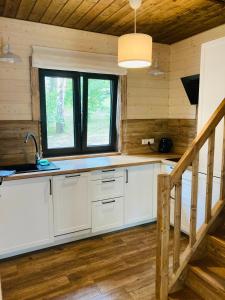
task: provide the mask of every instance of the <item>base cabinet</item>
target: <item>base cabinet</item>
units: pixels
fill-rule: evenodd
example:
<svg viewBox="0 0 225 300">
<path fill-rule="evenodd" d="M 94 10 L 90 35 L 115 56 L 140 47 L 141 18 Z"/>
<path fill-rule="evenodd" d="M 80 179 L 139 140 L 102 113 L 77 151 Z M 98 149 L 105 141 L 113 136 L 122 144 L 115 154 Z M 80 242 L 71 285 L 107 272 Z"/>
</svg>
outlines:
<svg viewBox="0 0 225 300">
<path fill-rule="evenodd" d="M 124 228 L 148 222 L 154 221 L 156 217 L 156 207 L 157 175 L 160 171 L 160 164 L 149 164 L 145 165 L 125 168 L 119 168 L 85 173 L 60 175 L 22 180 L 4 181 L 0 188 L 0 257 L 2 258 L 58 244 L 115 230 L 119 228 Z"/>
<path fill-rule="evenodd" d="M 50 189 L 49 178 L 43 177 L 43 178 L 9 181 L 4 182 L 0 187 L 0 254 L 8 253 L 20 250 L 23 250 L 49 243 L 53 240 L 52 201 L 50 194 Z"/>
<path fill-rule="evenodd" d="M 153 201 L 156 201 L 156 199 L 153 200 L 153 195 L 154 195 L 153 191 L 154 175 L 154 164 L 149 164 L 149 165 L 130 167 L 125 170 L 125 205 L 124 209 L 125 219 L 125 224 L 129 224 L 141 222 L 150 221 L 153 219 Z"/>
<path fill-rule="evenodd" d="M 91 228 L 91 206 L 88 197 L 88 176 L 85 172 L 81 174 L 72 174 L 56 176 L 53 179 L 53 192 L 54 214 L 54 232 L 55 236 L 66 234 L 87 229 Z"/>
</svg>

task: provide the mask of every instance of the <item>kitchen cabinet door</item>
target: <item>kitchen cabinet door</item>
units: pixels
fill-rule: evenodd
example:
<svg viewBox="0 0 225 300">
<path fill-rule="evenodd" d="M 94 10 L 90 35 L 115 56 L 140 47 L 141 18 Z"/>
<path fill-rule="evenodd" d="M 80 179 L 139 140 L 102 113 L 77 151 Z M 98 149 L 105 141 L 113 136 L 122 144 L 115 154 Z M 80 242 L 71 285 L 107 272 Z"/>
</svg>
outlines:
<svg viewBox="0 0 225 300">
<path fill-rule="evenodd" d="M 38 246 L 49 243 L 53 238 L 52 202 L 52 199 L 50 193 L 50 178 L 44 177 L 42 178 L 28 179 L 24 180 L 6 181 L 0 186 L 0 254 L 6 254 Z"/>
<path fill-rule="evenodd" d="M 149 164 L 149 165 L 130 167 L 125 170 L 125 209 L 124 207 L 125 213 L 125 224 L 129 224 L 142 222 L 149 221 L 153 218 L 153 193 L 154 171 L 154 164 Z"/>
<path fill-rule="evenodd" d="M 53 192 L 54 214 L 54 230 L 55 236 L 70 233 L 87 229 L 91 228 L 91 205 L 88 199 L 88 175 L 84 173 L 85 174 L 76 174 L 55 176 L 53 179 Z"/>
</svg>

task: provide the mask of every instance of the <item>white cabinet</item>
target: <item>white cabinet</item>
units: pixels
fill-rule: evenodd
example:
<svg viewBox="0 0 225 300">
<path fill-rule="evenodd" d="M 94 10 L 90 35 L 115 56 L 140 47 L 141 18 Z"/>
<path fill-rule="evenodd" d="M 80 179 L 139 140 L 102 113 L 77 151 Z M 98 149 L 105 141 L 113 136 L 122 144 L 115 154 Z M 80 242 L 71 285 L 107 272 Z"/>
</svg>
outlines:
<svg viewBox="0 0 225 300">
<path fill-rule="evenodd" d="M 125 217 L 125 224 L 139 223 L 147 221 L 151 221 L 154 217 L 155 212 L 156 208 L 153 208 L 153 202 L 154 202 L 153 198 L 156 193 L 153 193 L 154 173 L 154 164 L 150 164 L 148 165 L 130 167 L 125 170 L 125 205 L 124 209 Z M 153 214 L 153 209 L 155 210 Z"/>
<path fill-rule="evenodd" d="M 49 243 L 53 239 L 52 216 L 52 201 L 50 193 L 50 189 L 49 178 L 45 177 L 40 178 L 10 181 L 5 181 L 0 187 L 0 254 L 15 252 L 29 248 Z"/>
<path fill-rule="evenodd" d="M 123 224 L 123 198 L 121 197 L 119 198 L 114 198 L 98 201 L 92 203 L 92 232 L 98 232 L 122 226 Z"/>
<path fill-rule="evenodd" d="M 54 230 L 55 236 L 70 233 L 87 229 L 91 228 L 91 206 L 88 197 L 88 176 L 85 172 L 81 174 L 77 174 L 63 175 L 57 176 L 53 178 L 53 192 L 54 214 Z"/>
</svg>

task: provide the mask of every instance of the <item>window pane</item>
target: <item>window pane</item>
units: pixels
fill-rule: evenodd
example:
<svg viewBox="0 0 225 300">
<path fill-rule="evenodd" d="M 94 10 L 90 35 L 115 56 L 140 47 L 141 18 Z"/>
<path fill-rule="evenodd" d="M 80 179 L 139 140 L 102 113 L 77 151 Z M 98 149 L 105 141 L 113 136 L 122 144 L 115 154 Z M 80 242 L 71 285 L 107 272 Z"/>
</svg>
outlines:
<svg viewBox="0 0 225 300">
<path fill-rule="evenodd" d="M 93 79 L 88 79 L 88 105 L 87 128 L 87 146 L 110 145 L 110 135 L 111 113 L 111 80 Z"/>
<path fill-rule="evenodd" d="M 71 78 L 53 77 L 45 77 L 46 108 L 47 128 L 47 145 L 48 149 L 74 147 L 75 143 L 74 138 L 74 132 L 73 101 L 73 81 Z"/>
</svg>

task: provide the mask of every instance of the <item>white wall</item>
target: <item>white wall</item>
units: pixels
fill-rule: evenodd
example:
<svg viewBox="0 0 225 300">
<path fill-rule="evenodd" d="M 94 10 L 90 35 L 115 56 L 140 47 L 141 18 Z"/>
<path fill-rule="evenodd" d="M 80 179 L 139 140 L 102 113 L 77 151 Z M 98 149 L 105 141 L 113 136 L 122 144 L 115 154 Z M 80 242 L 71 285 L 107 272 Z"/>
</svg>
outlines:
<svg viewBox="0 0 225 300">
<path fill-rule="evenodd" d="M 13 51 L 22 57 L 22 64 L 14 65 L 0 63 L 0 120 L 31 120 L 31 101 L 30 86 L 29 57 L 31 54 L 31 46 L 35 45 L 90 52 L 117 55 L 117 37 L 54 26 L 0 17 L 0 32 L 5 42 L 9 36 Z M 169 108 L 168 104 L 169 92 L 168 79 L 167 75 L 163 78 L 157 79 L 151 78 L 147 70 L 142 70 L 138 71 L 129 71 L 128 76 L 128 118 L 138 119 L 136 118 L 145 119 L 164 118 L 168 116 Z M 165 70 L 169 70 L 169 46 L 165 45 L 155 44 L 153 49 L 159 56 L 159 62 Z"/>
</svg>

